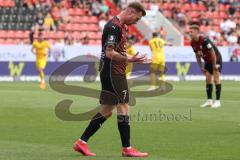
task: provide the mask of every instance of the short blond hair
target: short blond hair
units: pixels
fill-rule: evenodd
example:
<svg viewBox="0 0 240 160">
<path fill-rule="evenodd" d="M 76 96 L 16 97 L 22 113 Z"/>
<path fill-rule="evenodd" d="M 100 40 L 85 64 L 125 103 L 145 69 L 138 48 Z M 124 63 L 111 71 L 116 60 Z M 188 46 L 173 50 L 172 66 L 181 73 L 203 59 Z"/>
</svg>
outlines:
<svg viewBox="0 0 240 160">
<path fill-rule="evenodd" d="M 191 24 L 189 28 L 191 29 L 194 29 L 199 31 L 199 25 L 193 24 L 192 26 Z"/>
</svg>

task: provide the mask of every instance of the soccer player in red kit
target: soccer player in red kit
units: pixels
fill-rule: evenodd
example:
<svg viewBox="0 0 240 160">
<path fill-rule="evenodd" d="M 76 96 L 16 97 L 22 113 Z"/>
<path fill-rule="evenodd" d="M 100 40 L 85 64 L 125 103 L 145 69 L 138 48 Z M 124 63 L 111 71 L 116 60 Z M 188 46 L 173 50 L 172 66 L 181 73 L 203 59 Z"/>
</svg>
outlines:
<svg viewBox="0 0 240 160">
<path fill-rule="evenodd" d="M 91 120 L 88 126 L 83 133 L 80 138 L 75 142 L 74 146 L 74 150 L 79 152 L 86 156 L 95 156 L 96 154 L 91 152 L 88 147 L 87 142 L 91 136 L 93 136 L 102 125 L 111 115 L 114 108 L 118 109 L 117 110 L 118 129 L 119 131 L 122 144 L 122 155 L 130 157 L 144 157 L 148 156 L 148 153 L 141 152 L 131 147 L 130 142 L 130 136 L 129 113 L 129 97 L 127 81 L 125 72 L 127 63 L 131 62 L 145 63 L 147 59 L 146 55 L 139 56 L 138 54 L 131 57 L 127 57 L 125 48 L 127 40 L 127 25 L 136 24 L 142 17 L 146 15 L 145 9 L 141 4 L 137 2 L 133 2 L 128 5 L 127 8 L 118 15 L 112 18 L 105 26 L 103 31 L 102 40 L 102 51 L 100 63 L 100 75 L 102 90 L 100 97 L 100 105 L 101 109 Z"/>
<path fill-rule="evenodd" d="M 221 86 L 220 75 L 222 67 L 222 58 L 220 53 L 216 46 L 213 44 L 211 40 L 206 37 L 202 36 L 199 31 L 199 26 L 195 24 L 194 24 L 190 26 L 191 45 L 195 53 L 198 64 L 206 78 L 206 88 L 207 96 L 208 100 L 203 104 L 199 107 L 208 107 L 217 108 L 221 106 L 220 100 L 221 90 Z M 216 99 L 213 103 L 212 96 L 212 92 L 213 88 L 212 81 L 212 77 L 213 77 L 215 85 L 216 91 Z M 204 62 L 204 66 L 202 63 L 201 58 Z"/>
</svg>

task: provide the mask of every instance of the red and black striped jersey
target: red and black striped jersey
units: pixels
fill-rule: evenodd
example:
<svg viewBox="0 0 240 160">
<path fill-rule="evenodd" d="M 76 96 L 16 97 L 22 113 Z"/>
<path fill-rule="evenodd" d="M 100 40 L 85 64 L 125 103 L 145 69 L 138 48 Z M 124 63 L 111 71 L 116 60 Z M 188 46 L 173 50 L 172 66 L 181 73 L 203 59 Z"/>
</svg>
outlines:
<svg viewBox="0 0 240 160">
<path fill-rule="evenodd" d="M 209 50 L 213 49 L 216 55 L 216 58 L 217 62 L 218 62 L 222 60 L 221 55 L 218 49 L 217 48 L 209 38 L 203 36 L 199 36 L 199 40 L 198 41 L 192 40 L 191 41 L 191 45 L 196 55 L 198 55 L 204 60 L 206 64 L 210 64 L 212 63 L 211 52 L 210 54 Z"/>
<path fill-rule="evenodd" d="M 126 26 L 121 24 L 119 19 L 117 18 L 119 17 L 115 17 L 109 21 L 104 27 L 102 38 L 102 49 L 100 65 L 100 70 L 102 75 L 109 75 L 110 73 L 117 74 L 125 74 L 126 66 L 127 65 L 126 62 L 111 61 L 111 59 L 107 58 L 105 52 L 106 47 L 110 45 L 113 46 L 115 51 L 124 56 L 128 56 L 126 54 L 125 44 L 127 40 L 127 28 Z"/>
</svg>

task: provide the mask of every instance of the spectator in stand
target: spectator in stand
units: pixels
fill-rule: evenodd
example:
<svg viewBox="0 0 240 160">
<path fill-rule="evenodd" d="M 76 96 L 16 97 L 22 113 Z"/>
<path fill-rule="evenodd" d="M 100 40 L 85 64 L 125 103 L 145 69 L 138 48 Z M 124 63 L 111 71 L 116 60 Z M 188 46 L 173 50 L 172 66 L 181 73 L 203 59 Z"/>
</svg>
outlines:
<svg viewBox="0 0 240 160">
<path fill-rule="evenodd" d="M 83 3 L 83 1 L 82 0 L 78 1 L 80 0 L 68 0 L 68 1 L 72 7 L 73 8 L 79 8 L 81 6 L 79 5 Z"/>
<path fill-rule="evenodd" d="M 101 1 L 100 5 L 100 9 L 102 13 L 106 14 L 108 11 L 108 7 Z"/>
<path fill-rule="evenodd" d="M 235 29 L 236 29 L 236 23 L 231 19 L 233 18 L 229 19 L 225 19 L 223 20 L 225 21 L 221 22 L 220 27 L 222 30 L 223 31 L 226 33 L 228 33 Z"/>
<path fill-rule="evenodd" d="M 188 23 L 188 19 L 186 15 L 187 15 L 188 11 L 186 11 L 185 14 L 181 12 L 180 11 L 177 15 L 177 21 L 180 26 L 184 26 Z"/>
<path fill-rule="evenodd" d="M 104 14 L 103 14 L 98 18 L 100 19 L 99 22 L 99 26 L 101 30 L 102 32 L 105 25 L 107 23 L 107 19 L 108 20 L 106 15 Z"/>
<path fill-rule="evenodd" d="M 47 12 L 49 12 L 51 10 L 52 4 L 51 0 L 39 0 L 40 5 L 43 10 Z"/>
<path fill-rule="evenodd" d="M 81 46 L 82 44 L 82 40 L 80 38 L 76 38 L 74 41 L 74 44 L 73 45 L 77 46 Z"/>
<path fill-rule="evenodd" d="M 82 40 L 82 45 L 88 45 L 89 43 L 89 37 L 86 35 Z"/>
<path fill-rule="evenodd" d="M 56 6 L 61 5 L 62 0 L 52 0 L 54 5 L 58 5 Z"/>
<path fill-rule="evenodd" d="M 60 12 L 58 7 L 57 6 L 53 6 L 51 9 L 51 14 L 55 24 L 58 26 L 59 26 L 60 18 Z"/>
<path fill-rule="evenodd" d="M 74 36 L 73 38 L 72 33 L 68 32 L 65 32 L 64 39 L 64 43 L 67 45 L 73 45 L 74 43 Z"/>
<path fill-rule="evenodd" d="M 200 24 L 205 26 L 209 25 L 209 20 L 207 16 L 206 18 L 206 13 L 203 11 L 201 11 L 200 16 L 199 20 L 200 18 Z"/>
<path fill-rule="evenodd" d="M 61 5 L 59 13 L 60 13 L 60 22 L 66 24 L 66 23 L 70 23 L 71 19 L 70 21 L 70 17 L 67 9 L 64 5 Z"/>
<path fill-rule="evenodd" d="M 43 12 L 38 12 L 37 16 L 35 20 L 35 24 L 34 29 L 36 31 L 43 31 L 44 29 L 44 17 L 42 13 Z"/>
<path fill-rule="evenodd" d="M 33 10 L 36 2 L 36 0 L 23 0 L 22 2 L 24 7 L 29 8 L 27 9 Z"/>
<path fill-rule="evenodd" d="M 240 53 L 240 48 L 236 48 L 234 49 L 233 49 L 231 58 L 230 59 L 231 62 L 238 62 L 239 61 Z"/>
<path fill-rule="evenodd" d="M 44 27 L 46 31 L 48 31 L 52 30 L 56 31 L 56 27 L 54 23 L 54 21 L 51 15 L 50 14 L 49 12 L 46 17 L 44 19 Z"/>
<path fill-rule="evenodd" d="M 88 1 L 83 1 L 83 3 L 78 7 L 84 10 L 87 15 L 91 16 L 92 15 L 91 8 L 91 3 Z"/>
<path fill-rule="evenodd" d="M 34 26 L 32 26 L 30 31 L 29 34 L 29 39 L 31 45 L 34 41 L 34 36 L 35 30 Z"/>
<path fill-rule="evenodd" d="M 160 37 L 165 40 L 167 35 L 167 31 L 165 30 L 163 26 L 161 26 L 159 32 Z"/>
<path fill-rule="evenodd" d="M 213 25 L 211 25 L 209 30 L 207 34 L 210 39 L 211 40 L 216 43 L 216 42 L 220 37 L 221 36 L 220 33 L 216 32 Z"/>
<path fill-rule="evenodd" d="M 99 17 L 101 14 L 101 4 L 98 2 L 100 1 L 94 0 L 93 1 L 91 8 L 92 15 L 97 16 Z"/>
<path fill-rule="evenodd" d="M 236 31 L 234 31 L 230 33 L 229 34 L 227 38 L 227 40 L 230 46 L 231 45 L 232 46 L 237 45 L 238 41 L 238 36 Z"/>
</svg>

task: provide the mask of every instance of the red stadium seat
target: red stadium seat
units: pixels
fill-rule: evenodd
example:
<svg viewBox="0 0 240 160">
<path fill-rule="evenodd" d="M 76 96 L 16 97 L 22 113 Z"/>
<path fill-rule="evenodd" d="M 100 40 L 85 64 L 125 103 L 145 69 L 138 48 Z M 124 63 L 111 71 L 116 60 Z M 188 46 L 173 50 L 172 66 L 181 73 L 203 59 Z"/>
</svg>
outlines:
<svg viewBox="0 0 240 160">
<path fill-rule="evenodd" d="M 198 10 L 201 11 L 206 11 L 206 8 L 203 4 L 199 4 L 198 6 Z"/>
<path fill-rule="evenodd" d="M 100 45 L 101 43 L 101 41 L 99 40 L 89 40 L 89 45 Z"/>
<path fill-rule="evenodd" d="M 181 3 L 177 3 L 176 5 L 175 3 L 175 8 L 180 9 L 181 9 L 182 6 Z"/>
<path fill-rule="evenodd" d="M 185 3 L 182 8 L 185 10 L 191 10 L 191 5 L 189 3 Z"/>
<path fill-rule="evenodd" d="M 4 45 L 5 43 L 5 39 L 0 38 L 0 45 Z"/>
<path fill-rule="evenodd" d="M 100 40 L 102 36 L 102 33 L 100 32 L 90 32 L 88 35 L 88 37 L 92 39 L 95 39 L 98 40 L 96 39 Z"/>
<path fill-rule="evenodd" d="M 56 40 L 54 39 L 48 39 L 49 43 L 52 45 L 54 45 L 56 42 Z"/>
<path fill-rule="evenodd" d="M 24 32 L 19 30 L 20 31 L 15 31 L 15 37 L 20 39 L 23 38 L 24 38 L 23 35 Z"/>
<path fill-rule="evenodd" d="M 101 32 L 97 32 L 96 37 L 97 39 L 101 39 L 102 37 L 102 33 Z"/>
<path fill-rule="evenodd" d="M 74 31 L 72 35 L 74 39 L 78 39 L 81 38 L 80 35 L 81 32 L 77 31 Z"/>
<path fill-rule="evenodd" d="M 6 38 L 6 31 L 0 30 L 0 38 Z"/>
<path fill-rule="evenodd" d="M 214 30 L 217 32 L 221 32 L 221 30 L 220 26 L 214 26 Z"/>
<path fill-rule="evenodd" d="M 81 9 L 78 8 L 74 10 L 74 15 L 78 16 L 82 16 L 85 15 L 85 11 Z"/>
<path fill-rule="evenodd" d="M 66 24 L 65 29 L 66 31 L 70 31 L 75 30 L 75 28 L 74 24 L 68 23 L 70 24 Z"/>
<path fill-rule="evenodd" d="M 7 0 L 5 1 L 4 2 L 4 6 L 7 7 L 12 7 L 16 4 L 11 0 Z"/>
<path fill-rule="evenodd" d="M 205 13 L 206 18 L 211 18 L 213 16 L 213 12 L 208 11 L 206 12 Z"/>
<path fill-rule="evenodd" d="M 160 8 L 163 10 L 170 10 L 170 4 L 166 2 L 167 3 L 160 4 L 159 7 Z"/>
<path fill-rule="evenodd" d="M 219 15 L 219 17 L 223 19 L 228 17 L 227 13 L 225 12 L 220 12 Z"/>
<path fill-rule="evenodd" d="M 98 25 L 94 24 L 90 24 L 89 26 L 88 24 L 88 30 L 91 31 L 98 31 L 99 29 Z"/>
<path fill-rule="evenodd" d="M 73 23 L 81 23 L 82 21 L 82 17 L 78 16 L 77 16 L 73 18 Z"/>
<path fill-rule="evenodd" d="M 51 31 L 49 32 L 47 32 L 47 37 L 51 39 L 56 39 L 57 38 L 56 33 L 57 32 Z"/>
<path fill-rule="evenodd" d="M 218 7 L 219 11 L 226 11 L 224 12 L 228 11 L 228 10 L 230 6 L 229 5 L 219 4 Z"/>
<path fill-rule="evenodd" d="M 96 40 L 96 44 L 98 45 L 101 45 L 102 43 L 102 41 L 100 40 Z"/>
<path fill-rule="evenodd" d="M 199 16 L 199 12 L 195 11 L 191 11 L 193 12 L 189 12 L 189 16 L 192 18 L 198 18 Z"/>
<path fill-rule="evenodd" d="M 169 6 L 170 10 L 176 7 L 176 3 L 169 3 Z"/>
<path fill-rule="evenodd" d="M 73 8 L 69 8 L 71 9 L 68 9 L 68 13 L 70 16 L 74 16 L 75 14 L 75 12 Z"/>
<path fill-rule="evenodd" d="M 95 37 L 96 33 L 92 32 L 90 32 L 89 34 L 88 32 L 88 37 L 91 39 L 95 39 Z"/>
<path fill-rule="evenodd" d="M 221 22 L 221 19 L 213 19 L 213 23 L 215 26 L 219 26 Z"/>
<path fill-rule="evenodd" d="M 206 30 L 206 26 L 205 25 L 201 25 L 199 29 L 200 29 L 200 32 L 204 32 Z"/>
<path fill-rule="evenodd" d="M 92 23 L 98 23 L 98 21 L 99 21 L 97 17 L 93 16 L 91 16 L 89 21 Z"/>
<path fill-rule="evenodd" d="M 56 34 L 56 38 L 61 39 L 65 38 L 64 37 L 64 32 L 62 31 L 57 31 Z"/>
<path fill-rule="evenodd" d="M 61 31 L 66 29 L 66 25 L 62 24 L 59 24 L 58 29 L 58 30 L 62 30 Z"/>
<path fill-rule="evenodd" d="M 27 38 L 28 40 L 30 31 L 23 31 L 23 35 L 22 36 L 23 38 Z"/>
<path fill-rule="evenodd" d="M 90 31 L 90 28 L 89 30 L 90 26 L 86 24 L 81 24 L 80 26 L 80 30 L 78 31 Z"/>
<path fill-rule="evenodd" d="M 82 17 L 81 18 L 81 23 L 89 23 L 89 18 L 90 20 L 89 16 L 84 16 Z"/>
<path fill-rule="evenodd" d="M 219 18 L 219 12 L 215 11 L 216 12 L 213 12 L 212 18 Z"/>
<path fill-rule="evenodd" d="M 12 39 L 5 39 L 5 44 L 8 45 L 12 44 L 16 44 L 16 41 Z"/>
<path fill-rule="evenodd" d="M 9 32 L 8 30 L 6 34 L 7 38 L 13 38 L 13 39 L 17 38 L 15 34 L 15 31 L 9 30 Z"/>
<path fill-rule="evenodd" d="M 194 3 L 192 3 L 191 6 L 191 10 L 195 11 L 199 10 L 198 5 Z"/>
</svg>

